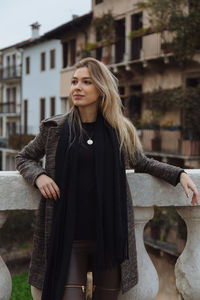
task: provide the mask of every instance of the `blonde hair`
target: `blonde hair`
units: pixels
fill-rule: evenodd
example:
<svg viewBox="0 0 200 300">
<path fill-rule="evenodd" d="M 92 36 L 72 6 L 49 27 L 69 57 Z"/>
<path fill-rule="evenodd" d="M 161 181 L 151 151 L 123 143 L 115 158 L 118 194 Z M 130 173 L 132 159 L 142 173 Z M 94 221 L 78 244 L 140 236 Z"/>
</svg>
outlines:
<svg viewBox="0 0 200 300">
<path fill-rule="evenodd" d="M 76 64 L 76 69 L 84 67 L 88 68 L 92 79 L 100 94 L 99 104 L 99 108 L 104 118 L 116 131 L 119 141 L 120 147 L 120 151 L 124 150 L 127 159 L 134 163 L 136 154 L 142 151 L 142 146 L 139 139 L 135 128 L 133 124 L 123 115 L 122 108 L 122 103 L 118 91 L 118 80 L 103 63 L 93 58 L 89 57 L 83 59 Z M 72 105 L 71 113 L 72 111 L 72 118 L 77 121 L 80 127 L 82 127 L 81 124 L 80 116 L 76 107 Z"/>
</svg>

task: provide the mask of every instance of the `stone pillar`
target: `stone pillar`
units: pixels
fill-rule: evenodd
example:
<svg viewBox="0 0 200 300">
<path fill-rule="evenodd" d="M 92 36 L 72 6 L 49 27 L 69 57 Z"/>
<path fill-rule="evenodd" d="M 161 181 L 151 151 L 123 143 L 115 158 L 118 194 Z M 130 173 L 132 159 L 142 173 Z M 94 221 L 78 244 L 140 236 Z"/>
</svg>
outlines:
<svg viewBox="0 0 200 300">
<path fill-rule="evenodd" d="M 128 292 L 123 295 L 120 295 L 119 300 L 151 300 L 155 299 L 159 289 L 159 284 L 158 275 L 156 270 L 146 250 L 144 245 L 143 234 L 145 224 L 153 217 L 154 212 L 153 207 L 134 207 L 135 217 L 135 228 L 136 240 L 137 256 L 138 264 L 139 280 L 137 285 L 132 289 Z"/>
<path fill-rule="evenodd" d="M 131 41 L 132 40 L 128 39 L 128 36 L 131 30 L 131 15 L 127 14 L 125 18 L 125 37 L 126 35 L 125 42 L 125 46 L 124 61 L 126 62 L 130 60 L 131 54 Z"/>
<path fill-rule="evenodd" d="M 0 300 L 9 300 L 11 295 L 12 286 L 12 282 L 10 273 L 6 265 L 1 257 L 0 258 Z M 0 228 L 2 227 L 5 222 L 7 218 L 7 211 L 1 211 L 0 214 Z"/>
<path fill-rule="evenodd" d="M 200 229 L 200 207 L 183 207 L 177 208 L 177 212 L 178 212 L 185 222 L 187 226 L 187 240 L 186 245 L 182 253 L 177 260 L 175 267 L 176 285 L 184 300 L 199 300 L 200 298 L 200 241 L 199 237 Z"/>
<path fill-rule="evenodd" d="M 2 170 L 5 171 L 6 169 L 6 152 L 4 149 L 2 152 Z"/>
</svg>

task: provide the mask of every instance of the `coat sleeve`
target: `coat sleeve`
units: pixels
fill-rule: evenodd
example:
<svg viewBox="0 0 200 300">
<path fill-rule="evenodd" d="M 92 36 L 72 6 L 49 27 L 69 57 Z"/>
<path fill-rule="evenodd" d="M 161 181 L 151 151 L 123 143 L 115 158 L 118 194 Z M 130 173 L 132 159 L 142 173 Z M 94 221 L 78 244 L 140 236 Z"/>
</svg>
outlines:
<svg viewBox="0 0 200 300">
<path fill-rule="evenodd" d="M 164 180 L 169 183 L 175 186 L 179 183 L 180 179 L 180 174 L 185 171 L 182 168 L 158 161 L 154 159 L 147 158 L 144 153 L 139 153 L 141 154 L 137 154 L 135 162 L 136 163 L 132 166 L 136 173 L 147 173 L 154 176 Z"/>
<path fill-rule="evenodd" d="M 46 170 L 40 165 L 40 160 L 45 154 L 45 147 L 47 134 L 47 130 L 46 127 L 43 122 L 42 122 L 40 126 L 40 130 L 39 134 L 22 149 L 17 155 L 15 161 L 16 168 L 28 183 L 29 183 L 36 186 L 35 183 L 37 177 L 42 174 L 47 174 Z"/>
</svg>

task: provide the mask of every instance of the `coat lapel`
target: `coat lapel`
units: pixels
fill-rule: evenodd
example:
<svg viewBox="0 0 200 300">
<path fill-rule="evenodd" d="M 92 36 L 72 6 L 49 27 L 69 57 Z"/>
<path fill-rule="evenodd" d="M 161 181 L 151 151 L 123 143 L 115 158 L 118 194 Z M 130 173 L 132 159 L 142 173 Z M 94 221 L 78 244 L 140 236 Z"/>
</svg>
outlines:
<svg viewBox="0 0 200 300">
<path fill-rule="evenodd" d="M 48 126 L 48 123 L 52 125 L 49 127 L 47 140 L 46 145 L 46 168 L 47 172 L 52 179 L 55 179 L 55 160 L 57 147 L 60 136 L 60 133 L 63 127 L 65 121 L 68 116 L 67 114 L 60 116 L 60 118 L 54 119 L 50 119 L 45 122 Z"/>
</svg>

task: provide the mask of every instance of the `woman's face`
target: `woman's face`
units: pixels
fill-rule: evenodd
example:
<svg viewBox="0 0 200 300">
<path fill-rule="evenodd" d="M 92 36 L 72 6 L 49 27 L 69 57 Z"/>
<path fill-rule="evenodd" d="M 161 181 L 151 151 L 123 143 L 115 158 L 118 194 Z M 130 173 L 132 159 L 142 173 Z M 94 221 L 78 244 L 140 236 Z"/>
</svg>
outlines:
<svg viewBox="0 0 200 300">
<path fill-rule="evenodd" d="M 89 69 L 86 67 L 81 67 L 83 68 L 78 68 L 75 72 L 71 82 L 71 88 L 70 92 L 74 105 L 81 108 L 84 107 L 92 107 L 97 108 L 98 106 L 99 92 L 92 79 L 90 75 Z"/>
</svg>

